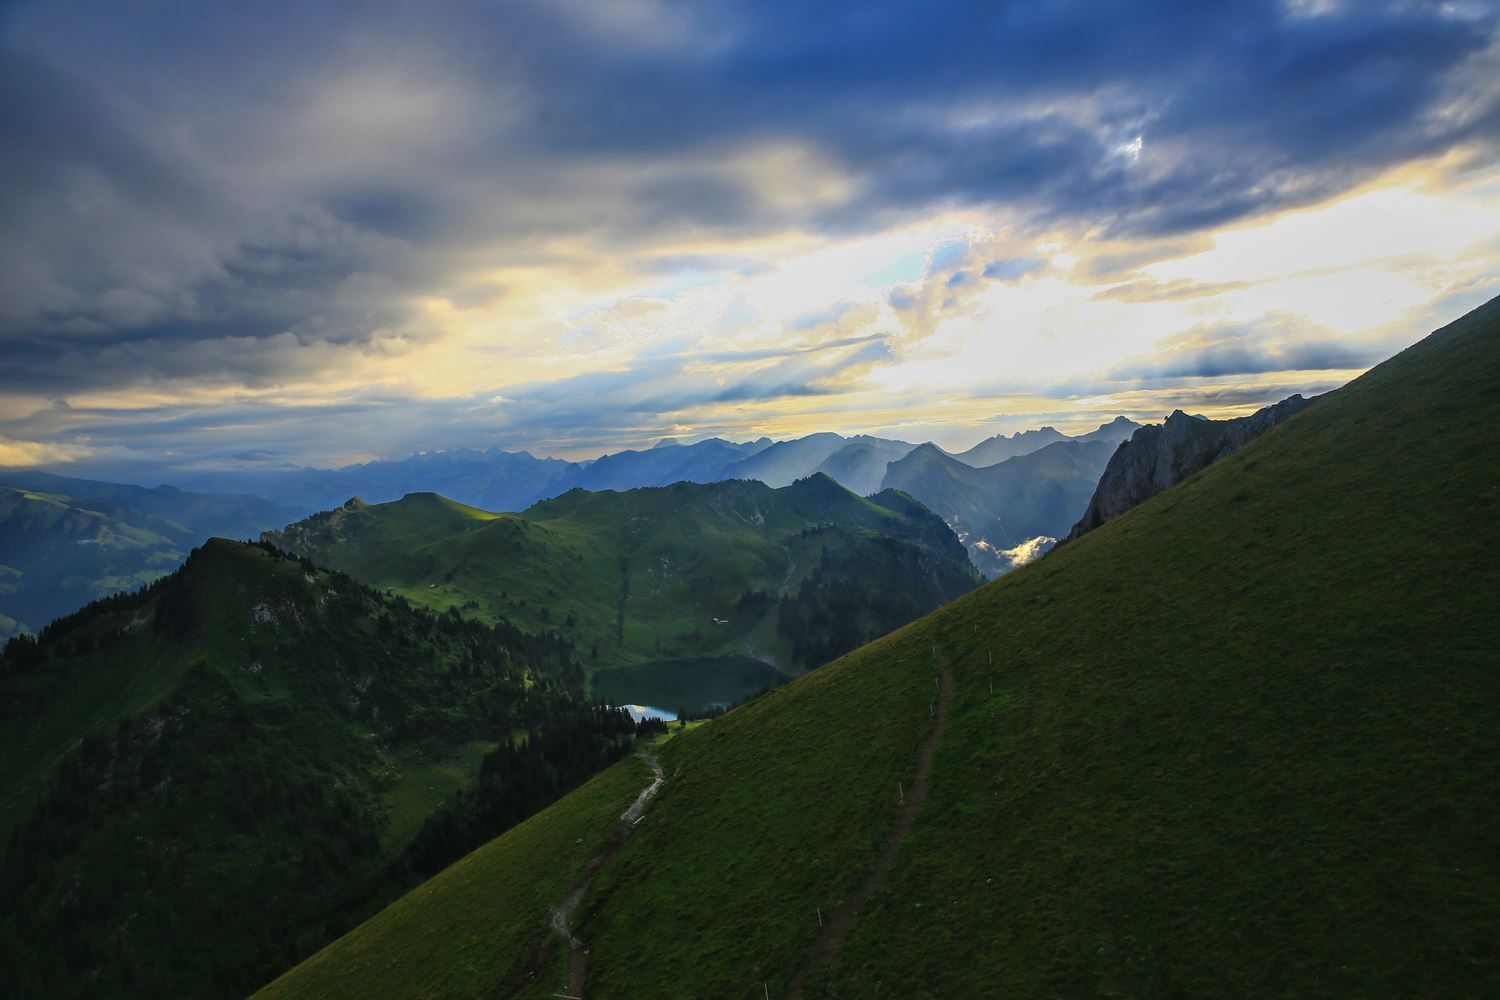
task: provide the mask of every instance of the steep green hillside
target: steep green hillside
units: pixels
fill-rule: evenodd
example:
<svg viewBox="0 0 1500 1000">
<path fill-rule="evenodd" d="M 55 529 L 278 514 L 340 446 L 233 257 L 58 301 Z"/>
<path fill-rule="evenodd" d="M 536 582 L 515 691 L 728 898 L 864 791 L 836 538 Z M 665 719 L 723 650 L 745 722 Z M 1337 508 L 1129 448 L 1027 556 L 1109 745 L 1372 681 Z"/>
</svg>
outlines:
<svg viewBox="0 0 1500 1000">
<path fill-rule="evenodd" d="M 476 782 L 478 753 L 563 719 L 578 737 L 565 754 L 540 763 L 521 753 L 508 770 L 528 779 L 502 805 L 536 807 L 589 775 L 619 747 L 590 741 L 580 667 L 565 641 L 433 613 L 259 546 L 216 540 L 195 551 L 181 570 L 140 591 L 99 601 L 31 637 L 14 639 L 0 658 L 0 831 L 9 842 L 0 879 L 0 962 L 9 996 L 220 996 L 246 992 L 377 908 L 411 882 L 397 858 L 447 792 Z"/>
<path fill-rule="evenodd" d="M 571 929 L 586 945 L 587 996 L 786 996 L 794 983 L 808 996 L 1181 995 L 1491 995 L 1500 989 L 1500 855 L 1495 851 L 1494 804 L 1500 800 L 1500 717 L 1492 620 L 1500 595 L 1500 475 L 1489 456 L 1500 403 L 1500 299 L 1407 351 L 1187 481 L 1040 561 L 666 746 L 661 755 L 669 779 L 635 834 L 595 879 Z M 447 969 L 446 995 L 515 995 L 500 978 L 460 959 L 461 942 L 433 941 L 429 948 L 387 952 L 380 987 L 402 995 Z M 402 941 L 461 905 L 470 935 L 500 940 L 509 909 L 438 892 L 408 897 L 380 933 Z M 356 996 L 307 964 L 279 980 L 277 996 Z M 349 962 L 355 936 L 330 946 L 321 963 Z M 503 864 L 504 841 L 487 846 L 469 863 Z M 929 781 L 918 780 L 927 739 L 936 739 Z"/>
<path fill-rule="evenodd" d="M 185 493 L 167 486 L 156 489 L 67 478 L 39 472 L 0 470 L 0 641 L 18 632 L 38 630 L 48 622 L 102 596 L 137 587 L 177 568 L 189 550 L 214 535 L 251 538 L 266 528 L 285 523 L 295 512 L 255 497 Z"/>
<path fill-rule="evenodd" d="M 731 701 L 747 692 L 741 682 L 747 658 L 761 660 L 790 675 L 884 633 L 970 590 L 979 579 L 954 536 L 933 513 L 894 491 L 863 499 L 818 474 L 778 490 L 749 480 L 597 493 L 575 490 L 518 514 L 490 514 L 428 494 L 414 494 L 396 503 L 370 506 L 357 501 L 265 536 L 279 546 L 435 608 L 457 606 L 480 618 L 507 618 L 533 629 L 557 629 L 576 642 L 587 667 L 611 696 L 642 703 L 667 680 L 669 687 L 711 695 L 707 701 Z M 651 682 L 637 685 L 629 668 L 651 663 Z M 767 667 L 757 688 L 781 678 Z M 674 682 L 660 676 L 665 669 L 684 674 Z M 723 683 L 703 684 L 705 673 Z"/>
</svg>

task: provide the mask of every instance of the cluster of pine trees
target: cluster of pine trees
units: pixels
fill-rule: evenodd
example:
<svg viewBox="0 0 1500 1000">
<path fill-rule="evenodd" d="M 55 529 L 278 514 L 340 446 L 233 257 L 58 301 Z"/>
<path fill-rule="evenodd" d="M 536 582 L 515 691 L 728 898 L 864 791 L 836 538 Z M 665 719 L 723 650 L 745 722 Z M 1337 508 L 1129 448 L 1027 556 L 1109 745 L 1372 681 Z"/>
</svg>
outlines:
<svg viewBox="0 0 1500 1000">
<path fill-rule="evenodd" d="M 500 744 L 482 758 L 476 789 L 458 792 L 429 818 L 402 856 L 399 864 L 424 877 L 430 876 L 546 806 L 631 752 L 635 736 L 664 731 L 666 725 L 656 718 L 637 723 L 626 710 L 595 702 L 548 720 L 538 731 L 522 735 L 506 733 Z"/>
<path fill-rule="evenodd" d="M 637 727 L 627 714 L 585 701 L 582 670 L 571 643 L 556 632 L 534 634 L 413 605 L 260 543 L 271 565 L 221 545 L 194 552 L 180 571 L 132 594 L 101 599 L 31 637 L 12 640 L 0 655 L 0 723 L 31 726 L 50 712 L 95 711 L 78 693 L 127 663 L 150 663 L 172 686 L 152 707 L 96 729 L 63 756 L 21 818 L 13 816 L 0 879 L 0 967 L 15 975 L 3 991 L 27 996 L 244 995 L 367 916 L 428 873 L 556 798 L 626 752 Z M 448 835 L 425 831 L 407 861 L 383 839 L 389 754 L 416 741 L 459 742 L 501 739 L 501 749 L 486 759 L 470 815 Z"/>
<path fill-rule="evenodd" d="M 819 666 L 901 626 L 966 593 L 976 583 L 940 559 L 929 559 L 921 546 L 839 525 L 816 525 L 803 530 L 798 537 L 837 536 L 836 544 L 822 544 L 818 562 L 793 593 L 776 598 L 762 589 L 741 594 L 736 609 L 741 615 L 756 616 L 775 608 L 778 633 L 790 643 L 792 663 L 805 669 Z"/>
<path fill-rule="evenodd" d="M 316 761 L 283 752 L 260 737 L 268 720 L 211 670 L 195 666 L 173 696 L 146 717 L 125 717 L 110 731 L 92 734 L 60 762 L 42 799 L 10 836 L 0 877 L 0 913 L 12 915 L 0 928 L 0 959 L 18 996 L 243 994 L 289 961 L 362 918 L 390 893 L 380 859 L 378 812 L 367 788 L 328 780 Z"/>
<path fill-rule="evenodd" d="M 12 637 L 0 651 L 0 679 L 11 673 L 30 669 L 43 662 L 51 655 L 76 655 L 99 648 L 110 636 L 96 634 L 82 635 L 83 627 L 101 618 L 123 610 L 140 607 L 166 587 L 170 578 L 164 577 L 130 592 L 123 591 L 93 600 L 72 613 L 56 619 L 43 627 L 37 636 L 22 633 Z"/>
<path fill-rule="evenodd" d="M 817 566 L 804 579 L 794 594 L 781 596 L 777 609 L 777 630 L 791 645 L 793 663 L 806 668 L 817 667 L 910 622 L 971 588 L 972 581 L 956 578 L 949 580 L 924 563 L 920 550 L 889 537 L 865 535 L 859 544 L 823 545 Z M 819 526 L 803 532 L 807 535 L 822 533 L 853 535 L 852 530 L 841 526 Z M 765 599 L 764 595 L 752 593 L 741 598 L 742 607 Z"/>
</svg>

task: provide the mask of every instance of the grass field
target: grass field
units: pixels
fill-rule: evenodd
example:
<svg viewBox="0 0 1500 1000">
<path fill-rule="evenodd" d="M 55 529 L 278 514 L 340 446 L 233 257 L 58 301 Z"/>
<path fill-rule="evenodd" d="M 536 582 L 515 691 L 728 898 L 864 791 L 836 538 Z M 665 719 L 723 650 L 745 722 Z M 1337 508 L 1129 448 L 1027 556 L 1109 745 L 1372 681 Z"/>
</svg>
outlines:
<svg viewBox="0 0 1500 1000">
<path fill-rule="evenodd" d="M 669 781 L 637 834 L 599 875 L 581 913 L 580 935 L 591 944 L 588 996 L 782 996 L 816 934 L 817 910 L 837 905 L 866 872 L 893 819 L 897 789 L 931 720 L 934 651 L 951 663 L 957 682 L 927 801 L 891 873 L 843 945 L 839 965 L 813 978 L 810 992 L 839 996 L 1290 994 L 1492 995 L 1500 989 L 1500 857 L 1494 850 L 1500 755 L 1493 615 L 1500 593 L 1500 477 L 1490 456 L 1500 412 L 1500 303 L 1492 303 L 1342 389 L 1201 474 L 1050 556 L 662 748 Z M 421 962 L 441 970 L 457 958 L 438 941 Z M 454 906 L 439 894 L 421 904 L 437 914 Z M 411 993 L 401 971 L 383 985 Z"/>
<path fill-rule="evenodd" d="M 1490 303 L 1186 483 L 930 621 L 933 637 L 953 650 L 960 682 L 953 731 L 941 746 L 933 794 L 891 884 L 890 903 L 855 930 L 841 983 L 849 994 L 1007 992 L 1483 994 L 1500 986 L 1500 856 L 1494 852 L 1494 803 L 1500 800 L 1500 709 L 1493 617 L 1500 591 L 1496 561 L 1500 476 L 1487 453 L 1500 413 L 1500 304 Z"/>
</svg>

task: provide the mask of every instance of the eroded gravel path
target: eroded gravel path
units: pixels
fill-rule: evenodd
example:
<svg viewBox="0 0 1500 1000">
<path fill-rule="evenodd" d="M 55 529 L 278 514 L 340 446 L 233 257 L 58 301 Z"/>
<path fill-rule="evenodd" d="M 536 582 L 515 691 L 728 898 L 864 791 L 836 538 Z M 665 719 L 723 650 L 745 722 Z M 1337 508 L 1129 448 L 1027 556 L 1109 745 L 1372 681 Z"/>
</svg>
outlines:
<svg viewBox="0 0 1500 1000">
<path fill-rule="evenodd" d="M 665 783 L 666 779 L 659 761 L 650 751 L 642 750 L 640 755 L 652 769 L 653 779 L 621 816 L 602 850 L 587 864 L 564 898 L 551 912 L 550 930 L 566 942 L 570 950 L 569 979 L 562 995 L 582 999 L 587 972 L 588 946 L 572 932 L 571 925 L 573 914 L 585 896 L 593 879 L 602 867 L 630 836 L 643 817 L 646 809 Z"/>
</svg>

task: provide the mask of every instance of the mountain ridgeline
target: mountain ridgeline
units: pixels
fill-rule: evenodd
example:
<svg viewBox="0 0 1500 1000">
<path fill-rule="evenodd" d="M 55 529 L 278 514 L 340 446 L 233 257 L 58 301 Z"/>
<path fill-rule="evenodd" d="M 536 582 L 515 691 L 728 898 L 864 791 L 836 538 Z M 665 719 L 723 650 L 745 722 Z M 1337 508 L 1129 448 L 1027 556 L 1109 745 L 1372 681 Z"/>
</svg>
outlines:
<svg viewBox="0 0 1500 1000">
<path fill-rule="evenodd" d="M 1034 563 L 700 728 L 675 736 L 658 752 L 666 779 L 635 832 L 596 870 L 566 928 L 578 951 L 548 931 L 551 909 L 570 891 L 649 774 L 630 759 L 484 847 L 271 984 L 262 995 L 276 998 L 374 995 L 631 996 L 1492 995 L 1500 988 L 1500 856 L 1494 851 L 1494 805 L 1500 798 L 1500 718 L 1492 621 L 1500 590 L 1500 474 L 1490 456 L 1500 409 L 1500 300 L 1492 301 L 1193 475 Z"/>
<path fill-rule="evenodd" d="M 616 492 L 575 490 L 516 514 L 494 514 L 428 494 L 414 494 L 389 504 L 369 505 L 357 500 L 265 536 L 268 542 L 435 609 L 454 607 L 480 620 L 508 620 L 532 630 L 556 630 L 576 645 L 596 687 L 615 700 L 698 708 L 730 702 L 804 671 L 926 613 L 972 589 L 980 581 L 963 548 L 940 518 L 904 494 L 891 490 L 864 499 L 817 473 L 778 490 L 749 479 Z"/>
<path fill-rule="evenodd" d="M 636 726 L 624 712 L 607 710 L 583 698 L 583 671 L 571 644 L 560 636 L 438 614 L 260 545 L 215 540 L 194 551 L 180 570 L 132 593 L 108 597 L 6 646 L 0 663 L 0 773 L 4 775 L 1 831 L 8 843 L 0 884 L 0 962 L 9 996 L 240 996 L 378 908 L 424 873 L 449 862 L 627 753 Z M 453 794 L 476 783 L 484 755 L 505 748 L 489 770 L 507 778 L 484 799 L 486 811 Z M 445 818 L 430 830 L 422 825 L 435 813 Z"/>
<path fill-rule="evenodd" d="M 573 464 L 496 451 L 434 453 L 394 463 L 372 463 L 333 472 L 303 470 L 304 484 L 283 487 L 305 502 L 317 498 L 321 507 L 333 507 L 351 495 L 386 502 L 412 492 L 434 492 L 463 504 L 487 510 L 520 510 L 576 488 L 598 491 L 667 486 L 682 482 L 708 484 L 732 479 L 753 480 L 778 489 L 821 472 L 862 497 L 895 488 L 910 493 L 953 526 L 964 539 L 977 566 L 990 577 L 1009 570 L 1042 551 L 1079 519 L 1089 494 L 1078 496 L 1077 475 L 1098 480 L 1095 443 L 1113 444 L 1126 439 L 1140 424 L 1119 416 L 1092 431 L 1072 437 L 1049 427 L 989 438 L 965 452 L 952 456 L 935 447 L 866 435 L 844 436 L 826 431 L 780 442 L 765 438 L 740 443 L 713 438 L 686 445 L 667 440 L 650 449 L 616 452 L 589 463 Z M 1018 465 L 992 477 L 1002 483 L 998 495 L 989 489 L 989 477 L 969 477 L 968 472 L 1027 456 L 1052 445 L 1076 445 L 1053 455 L 1073 455 L 1070 460 Z M 937 452 L 959 467 L 930 481 L 920 469 L 927 461 L 917 451 Z M 242 488 L 256 485 L 253 474 L 239 474 L 195 483 Z M 1034 542 L 1017 553 L 1003 551 Z M 1020 483 L 1024 476 L 1036 476 L 1034 483 Z M 968 482 L 956 487 L 954 477 Z"/>
<path fill-rule="evenodd" d="M 355 496 L 382 503 L 416 492 L 432 492 L 483 510 L 519 511 L 574 489 L 601 491 L 744 479 L 779 487 L 821 473 L 864 497 L 892 487 L 907 490 L 949 522 L 965 539 L 973 559 L 987 576 L 1007 571 L 1050 546 L 1055 524 L 1071 525 L 1083 509 L 1070 481 L 1054 489 L 1051 466 L 1036 466 L 1037 482 L 1023 487 L 1007 476 L 1007 506 L 987 494 L 983 475 L 969 489 L 957 488 L 948 480 L 969 478 L 966 469 L 932 480 L 895 466 L 919 449 L 910 443 L 871 436 L 819 433 L 792 440 L 732 442 L 716 438 L 685 445 L 667 440 L 650 449 L 620 451 L 582 464 L 503 451 L 442 451 L 330 470 L 291 468 L 194 474 L 179 479 L 184 486 L 218 492 L 186 493 L 170 485 L 149 489 L 22 471 L 0 472 L 0 638 L 38 628 L 90 600 L 141 585 L 175 568 L 189 549 L 212 537 L 253 537 Z M 956 458 L 971 469 L 1030 454 L 1048 445 L 1121 439 L 1136 425 L 1122 417 L 1075 439 L 1049 428 L 990 438 Z M 1037 536 L 1020 539 L 1012 526 L 1040 521 Z"/>
<path fill-rule="evenodd" d="M 67 478 L 37 471 L 0 471 L 0 640 L 23 631 L 35 632 L 55 618 L 112 593 L 132 590 L 176 569 L 190 549 L 213 536 L 250 537 L 285 522 L 295 511 L 253 496 L 192 494 L 168 486 L 153 489 Z"/>
<path fill-rule="evenodd" d="M 1087 503 L 1115 446 L 1111 439 L 1058 440 L 1027 453 L 1008 458 L 986 467 L 975 469 L 927 443 L 889 466 L 883 484 L 908 493 L 942 514 L 968 550 L 976 566 L 989 577 L 997 576 L 1029 561 L 1046 550 L 1074 522 Z"/>
<path fill-rule="evenodd" d="M 1218 421 L 1192 416 L 1177 409 L 1161 425 L 1142 426 L 1110 458 L 1083 514 L 1067 536 L 1067 541 L 1077 538 L 1191 476 L 1306 408 L 1314 401 L 1297 394 L 1242 418 Z"/>
</svg>

